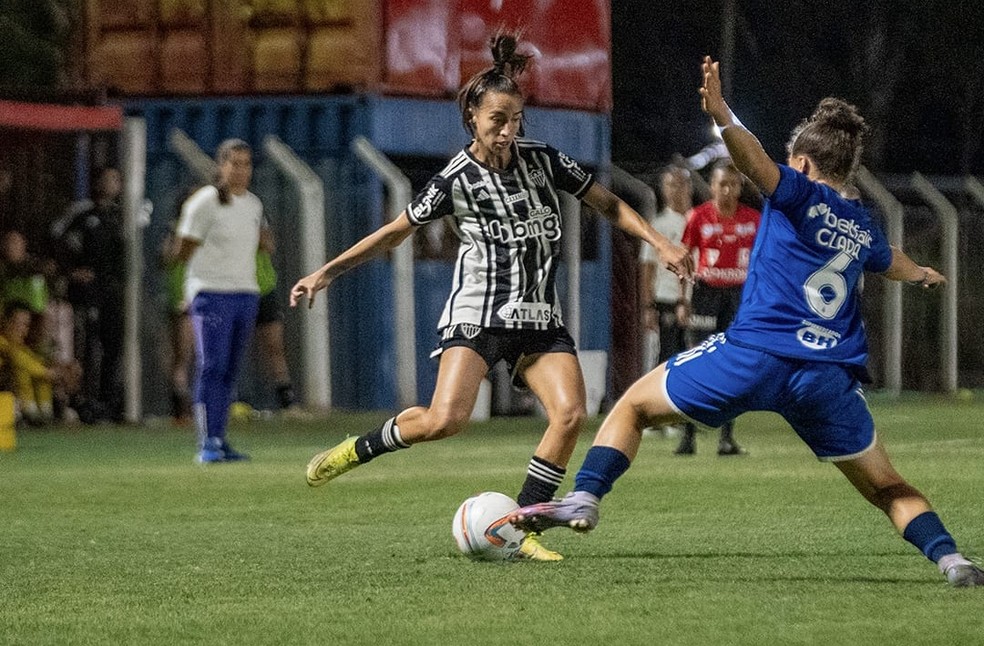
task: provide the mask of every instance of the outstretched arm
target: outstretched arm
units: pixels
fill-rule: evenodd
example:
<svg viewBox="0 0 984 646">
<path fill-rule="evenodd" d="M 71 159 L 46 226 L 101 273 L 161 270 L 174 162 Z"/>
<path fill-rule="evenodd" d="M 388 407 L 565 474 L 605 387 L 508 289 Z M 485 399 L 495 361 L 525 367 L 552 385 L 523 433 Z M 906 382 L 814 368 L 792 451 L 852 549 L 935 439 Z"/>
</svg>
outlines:
<svg viewBox="0 0 984 646">
<path fill-rule="evenodd" d="M 756 137 L 742 125 L 726 103 L 722 95 L 719 68 L 719 63 L 706 56 L 702 64 L 703 83 L 699 91 L 702 99 L 701 103 L 703 111 L 712 117 L 714 121 L 721 130 L 721 135 L 727 147 L 735 166 L 755 184 L 764 195 L 772 195 L 778 184 L 780 176 L 779 170 L 775 162 L 771 160 Z"/>
<path fill-rule="evenodd" d="M 621 230 L 651 245 L 656 251 L 663 264 L 681 278 L 688 278 L 692 276 L 693 270 L 692 256 L 686 249 L 672 244 L 666 237 L 659 233 L 637 212 L 613 193 L 596 181 L 584 196 L 583 200 Z"/>
<path fill-rule="evenodd" d="M 883 275 L 890 280 L 903 281 L 928 289 L 946 282 L 946 278 L 930 266 L 920 266 L 916 263 L 901 250 L 892 246 L 892 263 Z"/>
<path fill-rule="evenodd" d="M 307 298 L 309 307 L 313 305 L 314 297 L 317 292 L 327 288 L 330 283 L 341 274 L 359 265 L 396 247 L 414 232 L 414 228 L 404 211 L 398 217 L 367 236 L 316 271 L 300 279 L 292 288 L 290 294 L 290 307 L 296 307 L 302 298 Z"/>
</svg>

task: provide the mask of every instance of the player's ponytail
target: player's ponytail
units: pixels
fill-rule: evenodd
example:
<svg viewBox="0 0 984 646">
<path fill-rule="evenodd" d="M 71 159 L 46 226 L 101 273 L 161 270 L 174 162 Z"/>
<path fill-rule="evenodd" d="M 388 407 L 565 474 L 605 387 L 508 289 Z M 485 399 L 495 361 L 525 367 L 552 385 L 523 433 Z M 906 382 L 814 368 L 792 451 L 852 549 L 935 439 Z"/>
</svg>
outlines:
<svg viewBox="0 0 984 646">
<path fill-rule="evenodd" d="M 860 162 L 864 139 L 869 129 L 867 125 L 855 106 L 840 99 L 828 97 L 820 101 L 813 114 L 798 125 L 791 135 L 787 148 L 790 155 L 806 155 L 814 162 L 820 175 L 826 178 L 843 183 L 849 182 Z"/>
<path fill-rule="evenodd" d="M 462 117 L 462 122 L 466 130 L 474 135 L 473 120 L 473 110 L 479 106 L 485 94 L 490 91 L 510 94 L 523 98 L 523 94 L 516 79 L 524 70 L 531 56 L 518 53 L 518 35 L 499 32 L 490 41 L 490 47 L 493 59 L 493 65 L 471 77 L 458 92 L 457 100 Z"/>
</svg>

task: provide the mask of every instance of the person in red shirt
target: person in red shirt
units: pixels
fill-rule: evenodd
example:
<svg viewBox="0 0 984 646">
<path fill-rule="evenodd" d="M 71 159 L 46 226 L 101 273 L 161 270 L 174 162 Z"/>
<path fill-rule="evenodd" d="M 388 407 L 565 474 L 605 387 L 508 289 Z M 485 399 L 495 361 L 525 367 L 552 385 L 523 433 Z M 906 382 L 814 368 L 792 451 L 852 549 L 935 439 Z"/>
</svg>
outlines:
<svg viewBox="0 0 984 646">
<path fill-rule="evenodd" d="M 694 208 L 683 235 L 682 244 L 695 254 L 696 266 L 695 279 L 689 304 L 688 329 L 691 348 L 709 335 L 723 333 L 732 321 L 739 305 L 756 233 L 759 226 L 760 212 L 739 202 L 744 177 L 728 159 L 716 162 L 710 178 L 711 200 Z M 743 455 L 745 451 L 734 439 L 733 422 L 728 422 L 720 431 L 718 455 Z M 696 451 L 696 425 L 688 423 L 675 454 L 692 456 Z"/>
</svg>

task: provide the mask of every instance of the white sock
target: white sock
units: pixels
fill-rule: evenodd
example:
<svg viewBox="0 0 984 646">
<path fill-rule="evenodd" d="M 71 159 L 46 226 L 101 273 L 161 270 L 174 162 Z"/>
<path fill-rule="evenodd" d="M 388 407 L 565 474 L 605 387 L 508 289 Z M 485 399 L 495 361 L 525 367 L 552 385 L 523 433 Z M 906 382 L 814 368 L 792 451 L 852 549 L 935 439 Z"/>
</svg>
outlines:
<svg viewBox="0 0 984 646">
<path fill-rule="evenodd" d="M 947 571 L 953 567 L 961 565 L 972 565 L 972 563 L 961 554 L 959 552 L 955 553 L 949 554 L 940 558 L 937 564 L 941 573 L 946 574 Z"/>
</svg>

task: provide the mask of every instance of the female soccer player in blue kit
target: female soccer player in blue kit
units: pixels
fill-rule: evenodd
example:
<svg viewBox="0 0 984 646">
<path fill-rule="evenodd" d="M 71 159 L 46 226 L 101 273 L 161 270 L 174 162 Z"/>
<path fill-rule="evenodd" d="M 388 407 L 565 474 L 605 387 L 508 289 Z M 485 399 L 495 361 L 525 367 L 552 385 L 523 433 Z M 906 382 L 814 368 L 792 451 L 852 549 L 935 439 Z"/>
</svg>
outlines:
<svg viewBox="0 0 984 646">
<path fill-rule="evenodd" d="M 636 382 L 619 400 L 599 430 L 576 478 L 575 490 L 563 499 L 522 508 L 509 517 L 514 524 L 532 532 L 563 525 L 578 531 L 592 530 L 598 522 L 598 503 L 629 466 L 639 448 L 642 428 L 685 418 L 716 427 L 748 410 L 770 410 L 780 413 L 820 459 L 833 462 L 866 499 L 885 513 L 902 536 L 936 564 L 952 586 L 984 586 L 984 572 L 962 556 L 927 499 L 896 472 L 877 436 L 860 386 L 866 373 L 867 345 L 859 305 L 859 282 L 865 270 L 927 288 L 946 281 L 932 268 L 918 266 L 900 250 L 890 246 L 869 213 L 858 203 L 840 195 L 858 166 L 866 125 L 854 107 L 838 99 L 823 99 L 812 116 L 795 128 L 788 144 L 788 166 L 777 165 L 769 158 L 754 135 L 742 126 L 722 97 L 718 65 L 708 57 L 703 62 L 702 108 L 718 125 L 735 165 L 759 187 L 766 200 L 738 315 L 727 331 L 675 356 Z"/>
</svg>

